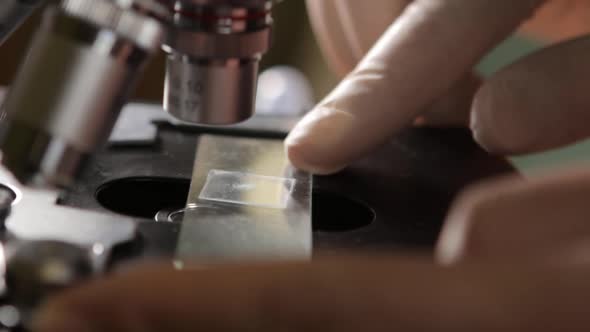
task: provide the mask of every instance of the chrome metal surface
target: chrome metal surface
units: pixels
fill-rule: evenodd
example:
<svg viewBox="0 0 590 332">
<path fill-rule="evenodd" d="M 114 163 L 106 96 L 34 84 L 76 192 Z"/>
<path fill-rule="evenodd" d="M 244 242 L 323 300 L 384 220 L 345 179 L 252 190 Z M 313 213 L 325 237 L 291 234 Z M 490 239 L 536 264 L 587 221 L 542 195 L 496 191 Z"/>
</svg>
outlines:
<svg viewBox="0 0 590 332">
<path fill-rule="evenodd" d="M 163 39 L 163 27 L 156 19 L 115 5 L 111 0 L 62 0 L 59 5 L 50 6 L 46 11 L 43 22 L 36 36 L 29 55 L 5 100 L 2 111 L 7 118 L 3 120 L 0 137 L 0 147 L 3 152 L 3 162 L 22 182 L 27 184 L 69 186 L 74 179 L 82 160 L 107 138 L 125 101 L 149 55 L 157 49 Z"/>
<path fill-rule="evenodd" d="M 87 249 L 61 242 L 51 241 L 17 241 L 4 244 L 4 248 L 6 260 L 6 272 L 4 276 L 6 288 L 6 300 L 18 310 L 19 324 L 31 331 L 31 324 L 35 313 L 48 298 L 93 277 L 92 254 Z"/>
<path fill-rule="evenodd" d="M 270 0 L 225 0 L 221 1 L 215 0 L 182 0 L 181 2 L 186 5 L 201 6 L 212 6 L 217 4 L 233 6 L 256 7 L 265 6 Z M 276 3 L 281 1 L 272 1 Z"/>
<path fill-rule="evenodd" d="M 208 125 L 224 125 L 238 123 L 251 117 L 253 113 L 259 62 L 261 57 L 270 47 L 272 18 L 270 12 L 273 2 L 268 0 L 234 1 L 205 1 L 178 0 L 169 2 L 174 15 L 164 49 L 168 54 L 164 104 L 165 110 L 180 120 Z"/>
<path fill-rule="evenodd" d="M 34 11 L 37 8 L 45 1 L 43 0 L 2 0 L 0 7 L 0 46 L 10 36 L 12 32 L 16 30 Z"/>
<path fill-rule="evenodd" d="M 188 209 L 184 211 L 177 250 L 177 259 L 185 263 L 195 262 L 199 264 L 259 260 L 282 260 L 287 259 L 304 260 L 310 258 L 312 247 L 311 198 L 312 179 L 310 174 L 294 170 L 288 162 L 281 142 L 276 140 L 252 139 L 207 135 L 201 137 L 198 146 L 191 186 L 187 204 Z M 293 179 L 294 186 L 292 191 L 277 190 L 257 190 L 247 183 L 227 184 L 243 190 L 241 198 L 244 204 L 227 204 L 199 198 L 212 170 L 219 170 L 266 177 Z M 273 200 L 286 193 L 286 208 L 264 208 L 247 203 L 265 199 Z"/>
<path fill-rule="evenodd" d="M 95 33 L 100 34 L 100 30 L 107 29 L 115 32 L 117 39 L 126 39 L 132 42 L 134 46 L 139 47 L 148 51 L 152 51 L 161 45 L 163 32 L 161 23 L 157 19 L 153 19 L 145 13 L 135 11 L 133 6 L 134 2 L 142 5 L 137 10 L 149 13 L 155 12 L 158 17 L 164 15 L 163 19 L 168 18 L 162 11 L 162 7 L 154 1 L 146 0 L 139 2 L 139 0 L 118 0 L 114 1 L 108 0 L 60 0 L 59 9 L 66 15 L 73 18 L 77 18 L 87 24 L 91 24 L 97 26 Z M 71 39 L 75 31 L 69 30 L 68 35 Z M 147 4 L 152 4 L 153 10 L 149 10 Z"/>
<path fill-rule="evenodd" d="M 50 190 L 39 190 L 21 186 L 18 182 L 7 170 L 0 168 L 0 183 L 10 186 L 19 195 L 14 204 L 10 215 L 6 221 L 6 229 L 12 238 L 24 241 L 57 241 L 79 246 L 91 250 L 98 245 L 103 249 L 102 253 L 93 257 L 93 263 L 96 269 L 100 268 L 108 257 L 108 253 L 115 246 L 132 240 L 136 237 L 137 226 L 132 219 L 115 215 L 111 215 L 61 206 L 57 204 L 59 192 Z"/>
<path fill-rule="evenodd" d="M 252 60 L 230 59 L 219 61 L 208 61 L 193 63 L 191 59 L 170 55 L 167 61 L 167 69 L 164 98 L 164 108 L 173 116 L 181 120 L 189 122 L 212 125 L 225 125 L 243 122 L 252 116 L 254 109 L 254 101 L 256 93 L 256 82 L 258 70 L 258 59 Z"/>
</svg>

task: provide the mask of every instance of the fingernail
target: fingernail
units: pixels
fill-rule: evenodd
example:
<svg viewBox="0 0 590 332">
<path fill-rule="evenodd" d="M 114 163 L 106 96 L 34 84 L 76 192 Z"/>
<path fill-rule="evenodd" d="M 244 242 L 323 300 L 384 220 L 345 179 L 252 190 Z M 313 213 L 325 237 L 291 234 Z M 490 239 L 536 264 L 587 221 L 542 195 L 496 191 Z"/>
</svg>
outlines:
<svg viewBox="0 0 590 332">
<path fill-rule="evenodd" d="M 474 99 L 470 120 L 470 127 L 474 139 L 480 146 L 488 151 L 493 150 L 494 144 L 494 140 L 489 132 L 489 128 L 484 127 L 490 122 L 488 109 L 489 97 L 482 88 Z"/>
<path fill-rule="evenodd" d="M 31 325 L 32 331 L 39 332 L 64 332 L 68 331 L 83 332 L 98 332 L 91 325 L 80 319 L 79 315 L 65 311 L 48 308 L 50 309 L 45 309 L 36 314 Z"/>
<path fill-rule="evenodd" d="M 471 129 L 474 140 L 481 146 L 485 148 L 486 139 L 483 134 L 481 130 L 480 123 L 476 115 L 475 114 L 471 117 L 470 122 L 470 129 Z"/>
</svg>

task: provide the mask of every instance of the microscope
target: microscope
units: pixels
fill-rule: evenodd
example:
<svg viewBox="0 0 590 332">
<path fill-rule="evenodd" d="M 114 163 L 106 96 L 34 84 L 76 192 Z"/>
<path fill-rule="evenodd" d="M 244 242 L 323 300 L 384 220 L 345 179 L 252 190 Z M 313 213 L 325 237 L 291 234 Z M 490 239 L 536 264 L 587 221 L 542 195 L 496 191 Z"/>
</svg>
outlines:
<svg viewBox="0 0 590 332">
<path fill-rule="evenodd" d="M 8 95 L 2 110 L 8 119 L 3 126 L 0 148 L 3 152 L 3 163 L 21 182 L 65 186 L 73 182 L 81 164 L 109 135 L 128 96 L 150 56 L 161 48 L 167 53 L 164 109 L 180 120 L 209 125 L 226 125 L 241 122 L 251 117 L 253 113 L 258 67 L 262 55 L 270 46 L 272 0 L 220 1 L 174 1 L 133 0 L 110 1 L 78 0 L 52 2 L 45 11 L 42 24 L 31 48 L 30 53 Z M 8 20 L 14 27 L 40 2 L 9 0 L 15 3 L 9 7 L 16 17 Z M 13 28 L 5 27 L 7 33 Z"/>
<path fill-rule="evenodd" d="M 405 250 L 431 251 L 452 198 L 470 182 L 512 170 L 504 160 L 491 157 L 477 147 L 465 129 L 412 129 L 401 133 L 371 155 L 333 176 L 315 177 L 290 167 L 281 142 L 298 118 L 255 114 L 255 100 L 260 59 L 271 45 L 273 0 L 4 0 L 0 6 L 0 44 L 34 11 L 43 8 L 43 19 L 25 59 L 0 108 L 0 147 L 4 169 L 0 171 L 0 258 L 0 326 L 15 331 L 26 329 L 36 308 L 52 294 L 148 260 L 166 260 L 178 268 L 263 260 L 308 260 L 319 254 L 327 255 L 345 252 L 397 252 Z M 161 49 L 167 55 L 163 105 L 129 102 L 129 96 L 150 58 Z"/>
</svg>

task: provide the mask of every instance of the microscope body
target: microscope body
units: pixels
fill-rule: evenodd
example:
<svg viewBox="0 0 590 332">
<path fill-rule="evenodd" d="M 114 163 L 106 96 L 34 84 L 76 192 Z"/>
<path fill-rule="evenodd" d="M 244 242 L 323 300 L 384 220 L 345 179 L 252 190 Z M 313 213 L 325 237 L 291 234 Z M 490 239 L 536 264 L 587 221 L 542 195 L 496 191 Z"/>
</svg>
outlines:
<svg viewBox="0 0 590 332">
<path fill-rule="evenodd" d="M 259 62 L 261 57 L 269 48 L 271 36 L 271 2 L 258 0 L 248 1 L 212 1 L 195 0 L 177 2 L 173 9 L 172 26 L 164 49 L 167 53 L 167 74 L 165 86 L 164 109 L 175 117 L 188 122 L 216 125 L 225 125 L 244 121 L 252 115 Z"/>
<path fill-rule="evenodd" d="M 313 254 L 364 252 L 396 253 L 415 248 L 431 252 L 447 210 L 456 194 L 476 180 L 512 170 L 505 160 L 490 157 L 472 141 L 469 131 L 416 129 L 401 133 L 373 154 L 331 177 L 316 177 L 290 168 L 281 143 L 297 118 L 257 117 L 237 126 L 209 126 L 239 122 L 252 115 L 258 60 L 269 47 L 271 30 L 271 0 L 53 0 L 45 10 L 43 22 L 17 78 L 7 95 L 0 113 L 0 145 L 2 162 L 17 180 L 0 170 L 0 255 L 0 314 L 0 328 L 27 326 L 39 303 L 55 293 L 95 277 L 153 258 L 183 263 L 197 262 L 199 269 L 210 263 L 262 260 L 310 259 Z M 161 48 L 168 54 L 164 107 L 131 102 L 120 112 L 149 57 Z M 4 3 L 33 4 L 30 0 L 0 0 L 0 22 L 12 22 L 12 27 L 0 27 L 0 40 L 30 13 L 34 6 L 22 7 L 7 21 L 3 15 Z M 68 187 L 63 190 L 40 191 L 33 185 Z M 236 190 L 213 190 L 216 186 L 242 190 L 242 195 L 226 197 Z M 247 191 L 259 184 L 266 189 L 261 196 Z M 2 313 L 18 313 L 18 323 Z M 234 204 L 218 202 L 229 197 Z"/>
<path fill-rule="evenodd" d="M 3 153 L 2 163 L 24 184 L 69 186 L 82 162 L 107 136 L 118 115 L 118 111 L 123 105 L 147 58 L 161 43 L 164 37 L 161 23 L 150 17 L 145 17 L 130 10 L 117 8 L 107 1 L 106 0 L 64 1 L 59 5 L 51 5 L 45 10 L 42 24 L 35 37 L 29 53 L 16 79 L 7 95 L 2 111 L 7 118 L 3 124 L 0 148 Z"/>
<path fill-rule="evenodd" d="M 7 96 L 1 111 L 5 118 L 0 129 L 0 149 L 3 153 L 2 162 L 22 183 L 38 186 L 54 186 L 67 187 L 73 184 L 82 164 L 108 137 L 119 114 L 150 56 L 162 47 L 168 54 L 164 109 L 182 121 L 211 125 L 227 125 L 247 120 L 253 113 L 259 59 L 270 45 L 271 15 L 271 0 L 225 1 L 184 0 L 168 1 L 144 0 L 60 0 L 49 4 L 45 10 L 42 24 L 33 42 L 29 54 Z M 13 10 L 15 17 L 12 21 L 14 26 L 25 17 L 20 10 Z"/>
<path fill-rule="evenodd" d="M 270 44 L 271 16 L 272 1 L 268 0 L 235 1 L 201 0 L 3 0 L 0 6 L 0 44 L 41 5 L 46 4 L 41 24 L 17 76 L 6 95 L 0 110 L 0 149 L 2 153 L 2 163 L 19 182 L 29 188 L 68 188 L 75 185 L 85 161 L 106 143 L 135 84 L 141 77 L 142 70 L 153 54 L 162 48 L 168 54 L 164 109 L 181 121 L 194 124 L 227 125 L 243 121 L 253 116 L 259 60 Z M 31 237 L 13 229 L 9 238 L 3 236 L 0 248 L 6 251 L 4 266 L 4 289 L 0 289 L 0 309 L 16 308 L 20 316 L 20 326 L 26 327 L 37 305 L 47 296 L 102 271 L 107 262 L 100 255 L 110 250 L 108 243 L 122 236 L 127 241 L 134 237 L 136 225 L 119 217 L 104 217 L 55 207 L 56 218 L 75 223 L 75 218 L 84 218 L 94 231 L 103 229 L 108 237 L 91 241 L 87 247 L 66 242 L 23 240 Z M 42 206 L 45 199 L 35 200 L 36 193 L 26 193 L 27 198 L 18 204 L 24 213 L 28 208 L 54 210 L 53 206 Z M 74 276 L 66 280 L 46 278 L 43 272 L 45 265 L 56 263 L 64 274 Z M 16 196 L 0 205 L 2 226 Z M 80 230 L 71 232 L 55 223 L 49 234 L 61 228 L 75 238 L 88 232 Z M 32 219 L 17 213 L 11 217 L 21 221 Z M 115 220 L 109 227 L 100 219 Z M 15 192 L 8 187 L 0 186 L 0 191 Z M 35 226 L 20 229 L 39 231 Z M 96 261 L 96 246 L 101 249 Z M 0 314 L 0 325 L 6 325 Z"/>
</svg>

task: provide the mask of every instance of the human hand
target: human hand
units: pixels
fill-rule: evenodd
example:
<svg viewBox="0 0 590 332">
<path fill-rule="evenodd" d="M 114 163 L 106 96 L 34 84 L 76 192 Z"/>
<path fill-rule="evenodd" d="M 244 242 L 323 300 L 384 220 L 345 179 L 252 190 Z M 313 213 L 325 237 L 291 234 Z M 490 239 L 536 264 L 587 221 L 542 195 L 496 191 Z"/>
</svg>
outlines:
<svg viewBox="0 0 590 332">
<path fill-rule="evenodd" d="M 584 18 L 590 16 L 590 4 L 585 0 L 521 1 L 454 0 L 372 1 L 371 7 L 359 1 L 309 1 L 308 3 L 322 46 L 335 68 L 343 74 L 352 69 L 391 21 L 395 22 L 361 62 L 317 108 L 305 117 L 288 138 L 286 143 L 289 156 L 295 166 L 319 174 L 335 172 L 373 149 L 399 130 L 417 120 L 421 123 L 467 122 L 470 113 L 476 139 L 492 153 L 511 154 L 533 152 L 570 143 L 588 135 L 584 109 L 590 105 L 590 96 L 585 91 L 589 67 L 581 61 L 590 51 L 588 39 L 584 38 L 559 44 L 521 60 L 497 74 L 481 86 L 470 70 L 486 53 L 519 27 L 541 7 L 539 14 L 525 25 L 527 33 L 553 32 L 549 39 L 555 41 L 588 31 Z M 566 121 L 575 116 L 579 121 Z"/>
</svg>

